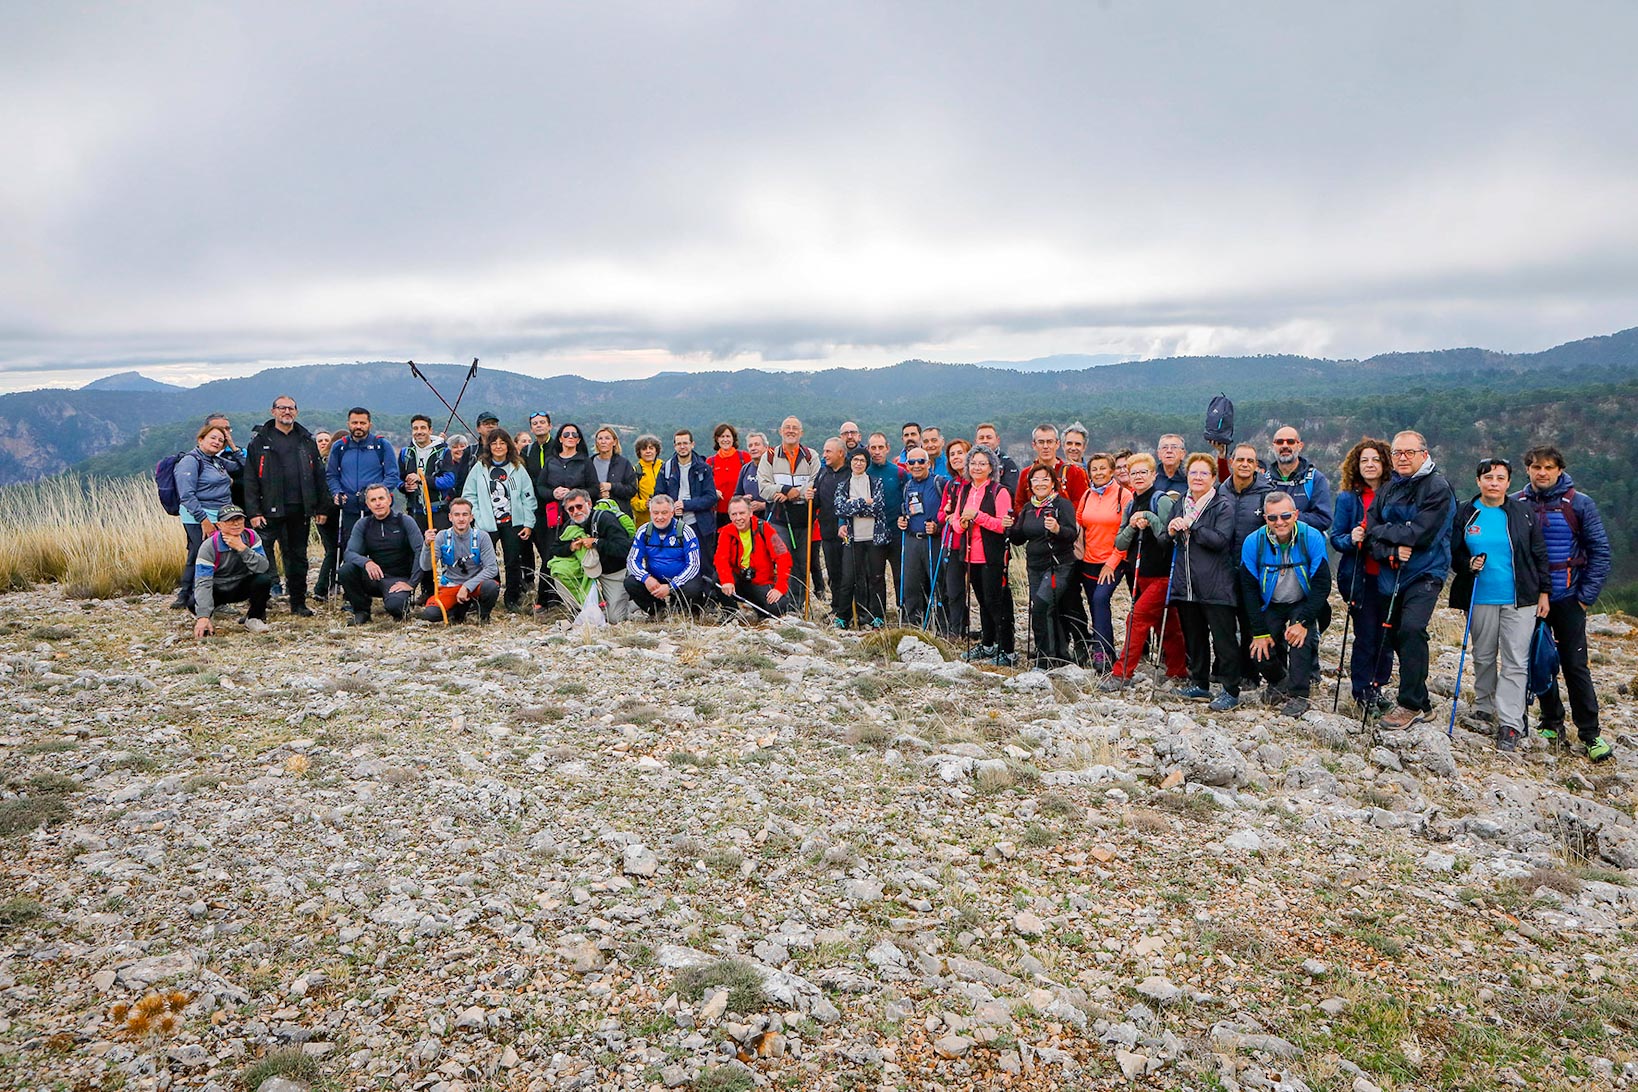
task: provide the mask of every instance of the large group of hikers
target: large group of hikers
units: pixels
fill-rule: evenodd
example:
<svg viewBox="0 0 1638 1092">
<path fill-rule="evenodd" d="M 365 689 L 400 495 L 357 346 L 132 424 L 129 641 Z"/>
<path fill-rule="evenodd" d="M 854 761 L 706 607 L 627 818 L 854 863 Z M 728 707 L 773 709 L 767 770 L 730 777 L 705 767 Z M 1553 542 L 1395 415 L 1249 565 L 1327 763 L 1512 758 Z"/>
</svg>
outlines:
<svg viewBox="0 0 1638 1092">
<path fill-rule="evenodd" d="M 193 449 L 161 463 L 160 492 L 184 523 L 189 551 L 173 607 L 193 612 L 195 637 L 211 635 L 215 608 L 246 601 L 245 626 L 265 630 L 269 599 L 283 594 L 297 617 L 339 591 L 353 624 L 369 623 L 375 601 L 394 619 L 487 623 L 493 610 L 545 612 L 560 607 L 593 624 L 682 612 L 697 617 L 828 616 L 836 627 L 882 627 L 890 618 L 968 644 L 967 661 L 1019 664 L 1011 558 L 1022 551 L 1029 654 L 1035 667 L 1074 663 L 1099 671 L 1106 691 L 1129 686 L 1152 654 L 1154 684 L 1219 711 L 1235 708 L 1249 688 L 1290 717 L 1307 712 L 1335 590 L 1355 636 L 1346 666 L 1355 712 L 1397 730 L 1431 719 L 1428 624 L 1450 574 L 1449 605 L 1464 611 L 1476 678 L 1467 723 L 1513 751 L 1526 731 L 1528 703 L 1540 697 L 1539 735 L 1568 744 L 1562 673 L 1570 723 L 1591 761 L 1611 757 L 1588 664 L 1586 615 L 1610 571 L 1610 547 L 1594 500 L 1575 489 L 1560 450 L 1548 444 L 1524 452 L 1521 488 L 1506 457 L 1479 461 L 1472 500 L 1460 502 L 1417 431 L 1358 441 L 1344 458 L 1336 484 L 1306 458 L 1297 428 L 1277 428 L 1268 456 L 1207 421 L 1206 451 L 1189 452 L 1181 435 L 1161 435 L 1154 452 L 1091 450 L 1083 425 L 1035 427 L 1027 466 L 1006 455 L 994 425 L 979 425 L 970 441 L 910 422 L 893 442 L 850 421 L 813 448 L 798 417 L 786 417 L 773 437 L 718 424 L 706 455 L 686 428 L 675 432 L 668 457 L 656 435 L 637 436 L 629 459 L 613 426 L 591 432 L 536 412 L 515 436 L 484 412 L 471 437 L 435 434 L 430 416 L 414 416 L 409 443 L 396 452 L 363 407 L 350 410 L 345 431 L 311 433 L 297 421 L 296 400 L 283 395 L 243 449 L 220 414 L 204 422 Z M 309 537 L 316 528 L 324 557 L 309 591 Z M 1112 607 L 1123 587 L 1131 604 L 1118 630 Z"/>
</svg>

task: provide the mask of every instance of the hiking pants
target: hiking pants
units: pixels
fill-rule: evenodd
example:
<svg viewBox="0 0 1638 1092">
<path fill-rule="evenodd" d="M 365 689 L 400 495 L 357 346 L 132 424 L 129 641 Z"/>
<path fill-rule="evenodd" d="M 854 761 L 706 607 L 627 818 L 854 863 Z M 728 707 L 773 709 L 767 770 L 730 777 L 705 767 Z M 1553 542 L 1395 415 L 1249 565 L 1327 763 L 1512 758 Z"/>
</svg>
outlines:
<svg viewBox="0 0 1638 1092">
<path fill-rule="evenodd" d="M 1091 635 L 1089 641 L 1094 662 L 1100 659 L 1105 665 L 1113 663 L 1119 652 L 1114 635 L 1113 622 L 1112 599 L 1121 582 L 1118 578 L 1106 584 L 1097 583 L 1103 567 L 1102 563 L 1079 562 L 1079 574 L 1091 611 Z"/>
<path fill-rule="evenodd" d="M 1120 659 L 1110 673 L 1117 678 L 1131 678 L 1142 655 L 1145 643 L 1152 631 L 1165 627 L 1162 654 L 1167 677 L 1182 678 L 1187 674 L 1185 644 L 1176 610 L 1166 604 L 1170 580 L 1166 577 L 1146 577 L 1138 575 L 1135 582 L 1136 596 L 1127 620 L 1127 631 Z"/>
<path fill-rule="evenodd" d="M 837 616 L 851 625 L 869 627 L 874 620 L 885 619 L 885 570 L 888 547 L 870 542 L 851 542 L 843 544 L 842 578 L 836 590 Z"/>
<path fill-rule="evenodd" d="M 1399 660 L 1399 684 L 1397 704 L 1408 709 L 1429 711 L 1432 707 L 1427 687 L 1429 667 L 1429 648 L 1428 627 L 1443 585 L 1440 577 L 1426 576 L 1400 588 L 1390 623 L 1389 640 Z"/>
<path fill-rule="evenodd" d="M 1079 585 L 1075 563 L 1072 559 L 1059 566 L 1037 569 L 1027 567 L 1028 603 L 1031 630 L 1037 661 L 1046 658 L 1066 662 L 1070 660 L 1070 631 L 1064 615 L 1066 602 L 1073 596 L 1079 597 Z"/>
<path fill-rule="evenodd" d="M 1565 687 L 1568 691 L 1571 717 L 1582 743 L 1591 743 L 1599 734 L 1599 707 L 1588 663 L 1588 646 L 1586 632 L 1586 609 L 1573 597 L 1550 602 L 1547 622 L 1558 648 Z M 1565 709 L 1556 678 L 1550 689 L 1541 696 L 1542 725 L 1560 726 L 1564 725 Z"/>
<path fill-rule="evenodd" d="M 520 606 L 524 587 L 521 576 L 520 555 L 520 541 L 517 536 L 518 528 L 510 522 L 489 533 L 493 549 L 498 557 L 502 559 L 501 570 L 504 576 L 503 593 L 505 606 L 510 609 Z"/>
<path fill-rule="evenodd" d="M 311 532 L 311 519 L 302 509 L 294 509 L 279 517 L 267 517 L 261 531 L 270 554 L 275 544 L 282 559 L 286 591 L 292 611 L 304 606 L 307 594 L 308 548 Z M 270 565 L 270 574 L 278 570 Z"/>
<path fill-rule="evenodd" d="M 1294 697 L 1308 698 L 1312 684 L 1319 678 L 1319 649 L 1321 637 L 1326 627 L 1318 619 L 1308 627 L 1308 633 L 1301 647 L 1290 647 L 1285 638 L 1285 631 L 1294 612 L 1302 604 L 1271 602 L 1264 612 L 1273 642 L 1270 659 L 1262 662 L 1262 673 L 1272 686 Z"/>
<path fill-rule="evenodd" d="M 1214 656 L 1218 677 L 1225 693 L 1236 697 L 1240 694 L 1241 673 L 1238 637 L 1238 612 L 1233 605 L 1182 602 L 1176 605 L 1185 645 L 1189 677 L 1194 686 L 1204 689 L 1210 689 Z"/>
<path fill-rule="evenodd" d="M 844 587 L 845 553 L 845 544 L 838 538 L 834 539 L 822 538 L 819 544 L 830 589 L 832 612 L 836 617 L 844 617 L 851 607 L 851 601 L 843 601 L 842 596 Z M 820 589 L 820 585 L 816 580 L 815 587 L 816 594 Z"/>
<path fill-rule="evenodd" d="M 481 618 L 487 620 L 499 596 L 500 584 L 491 578 L 481 581 L 477 590 L 469 595 L 468 600 L 463 604 L 456 599 L 462 585 L 444 586 L 431 596 L 418 616 L 429 621 L 442 621 L 444 616 L 439 604 L 448 612 L 449 622 L 454 623 L 463 621 L 473 605 L 478 604 Z"/>
<path fill-rule="evenodd" d="M 776 598 L 771 605 L 768 601 L 768 592 L 774 589 L 772 584 L 755 584 L 750 577 L 741 572 L 735 572 L 735 594 L 766 613 L 775 617 L 782 616 L 790 610 L 794 602 L 794 596 L 788 592 L 784 596 Z M 728 609 L 737 610 L 745 605 L 731 595 L 723 595 L 718 587 L 715 597 Z"/>
<path fill-rule="evenodd" d="M 902 568 L 903 600 L 901 607 L 901 624 L 915 626 L 932 625 L 932 619 L 928 618 L 927 611 L 931 596 L 931 570 L 937 559 L 938 544 L 935 538 L 924 535 L 914 535 L 906 533 L 903 537 Z"/>
<path fill-rule="evenodd" d="M 1011 654 L 1015 649 L 1014 609 L 1011 589 L 1008 584 L 1007 558 L 1004 551 L 1002 556 L 969 566 L 978 600 L 981 632 L 980 641 L 981 646 L 998 648 L 1000 652 Z"/>
<path fill-rule="evenodd" d="M 822 598 L 825 586 L 821 563 L 821 551 L 815 548 L 818 544 L 806 539 L 808 528 L 806 506 L 776 505 L 777 517 L 768 519 L 784 540 L 793 557 L 790 577 L 791 599 L 806 599 L 807 587 L 811 582 L 814 595 Z M 702 543 L 702 552 L 709 552 L 708 548 Z"/>
<path fill-rule="evenodd" d="M 349 608 L 356 613 L 369 616 L 373 598 L 380 598 L 387 613 L 397 620 L 405 616 L 414 588 L 390 591 L 394 585 L 408 582 L 408 574 L 397 575 L 385 574 L 378 580 L 371 580 L 363 566 L 352 562 L 344 562 L 341 568 L 341 583 Z"/>
<path fill-rule="evenodd" d="M 650 593 L 645 583 L 632 575 L 626 575 L 623 582 L 624 590 L 633 606 L 651 616 L 664 612 L 669 604 L 675 609 L 695 610 L 710 598 L 710 588 L 704 577 L 698 576 L 679 586 L 673 586 L 671 591 L 664 600 Z"/>
<path fill-rule="evenodd" d="M 1369 693 L 1383 693 L 1392 675 L 1393 661 L 1391 656 L 1383 657 L 1383 616 L 1387 603 L 1373 576 L 1362 576 L 1354 605 L 1350 607 L 1354 642 L 1349 660 L 1350 688 L 1356 703 L 1363 704 Z"/>
<path fill-rule="evenodd" d="M 964 641 L 970 637 L 970 617 L 968 583 L 969 575 L 967 562 L 959 556 L 956 550 L 948 549 L 941 564 L 939 580 L 942 586 L 938 592 L 939 607 L 937 612 L 944 620 L 949 635 Z"/>
<path fill-rule="evenodd" d="M 228 603 L 247 602 L 247 617 L 264 621 L 273 582 L 271 571 L 263 573 L 253 573 L 225 582 L 214 582 L 212 589 L 214 607 L 219 609 Z"/>
<path fill-rule="evenodd" d="M 313 595 L 320 599 L 327 599 L 336 580 L 336 568 L 338 563 L 339 543 L 339 514 L 332 512 L 323 524 L 316 524 L 317 533 L 323 548 L 323 558 L 315 580 Z"/>
<path fill-rule="evenodd" d="M 1535 624 L 1535 608 L 1496 604 L 1476 604 L 1471 609 L 1470 652 L 1474 667 L 1474 709 L 1494 715 L 1498 725 L 1522 731 L 1528 675 L 1528 651 Z"/>
</svg>

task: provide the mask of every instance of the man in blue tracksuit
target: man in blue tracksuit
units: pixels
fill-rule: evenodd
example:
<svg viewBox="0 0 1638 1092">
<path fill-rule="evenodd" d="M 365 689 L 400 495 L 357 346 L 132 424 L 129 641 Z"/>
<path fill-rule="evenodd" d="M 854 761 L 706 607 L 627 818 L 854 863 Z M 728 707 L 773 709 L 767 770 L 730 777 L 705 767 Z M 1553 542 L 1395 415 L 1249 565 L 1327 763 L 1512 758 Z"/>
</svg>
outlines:
<svg viewBox="0 0 1638 1092">
<path fill-rule="evenodd" d="M 669 603 L 679 603 L 684 606 L 696 606 L 708 600 L 710 590 L 702 574 L 700 543 L 693 530 L 675 518 L 675 504 L 669 495 L 657 492 L 649 501 L 649 521 L 637 530 L 626 558 L 624 587 L 633 604 L 651 617 L 657 614 Z"/>
<path fill-rule="evenodd" d="M 390 492 L 398 489 L 402 481 L 392 447 L 382 436 L 371 434 L 371 414 L 366 408 L 356 407 L 349 411 L 346 436 L 332 444 L 327 463 L 327 484 L 335 503 L 342 513 L 338 534 L 340 543 L 347 544 L 353 525 L 365 510 L 364 492 L 370 485 L 384 484 Z"/>
<path fill-rule="evenodd" d="M 1239 592 L 1248 621 L 1251 658 L 1264 664 L 1259 671 L 1271 681 L 1264 700 L 1281 702 L 1281 714 L 1298 718 L 1308 711 L 1310 687 L 1319 676 L 1318 651 L 1321 636 L 1330 619 L 1328 596 L 1332 585 L 1327 543 L 1323 534 L 1299 520 L 1295 504 L 1287 494 L 1270 492 L 1263 503 L 1265 527 L 1247 535 L 1240 550 Z"/>
<path fill-rule="evenodd" d="M 1600 734 L 1598 702 L 1589 669 L 1586 630 L 1586 609 L 1596 601 L 1611 569 L 1611 547 L 1598 509 L 1592 498 L 1578 491 L 1566 471 L 1563 454 L 1553 445 L 1533 447 L 1524 457 L 1531 485 L 1515 495 L 1517 500 L 1534 508 L 1542 526 L 1548 549 L 1550 576 L 1548 624 L 1558 649 L 1573 722 L 1592 762 L 1605 761 L 1614 755 L 1611 743 Z M 1548 740 L 1558 740 L 1564 733 L 1565 707 L 1556 681 L 1541 697 L 1542 717 L 1538 730 Z"/>
<path fill-rule="evenodd" d="M 903 538 L 903 576 L 904 598 L 900 616 L 904 624 L 920 626 L 925 621 L 938 632 L 948 632 L 940 610 L 938 618 L 927 618 L 927 609 L 931 588 L 931 572 L 939 557 L 942 527 L 938 520 L 941 509 L 941 485 L 931 474 L 931 465 L 927 452 L 918 446 L 907 451 L 905 461 L 910 477 L 904 482 L 898 522 Z"/>
<path fill-rule="evenodd" d="M 1391 448 L 1392 478 L 1376 492 L 1366 519 L 1365 545 L 1382 565 L 1378 577 L 1380 594 L 1395 605 L 1388 619 L 1388 643 L 1398 653 L 1400 681 L 1395 708 L 1382 717 L 1381 727 L 1399 730 L 1428 719 L 1432 709 L 1427 687 L 1429 658 L 1427 629 L 1450 566 L 1452 524 L 1456 505 L 1453 491 L 1430 457 L 1425 439 L 1419 432 L 1407 431 L 1395 435 Z"/>
</svg>

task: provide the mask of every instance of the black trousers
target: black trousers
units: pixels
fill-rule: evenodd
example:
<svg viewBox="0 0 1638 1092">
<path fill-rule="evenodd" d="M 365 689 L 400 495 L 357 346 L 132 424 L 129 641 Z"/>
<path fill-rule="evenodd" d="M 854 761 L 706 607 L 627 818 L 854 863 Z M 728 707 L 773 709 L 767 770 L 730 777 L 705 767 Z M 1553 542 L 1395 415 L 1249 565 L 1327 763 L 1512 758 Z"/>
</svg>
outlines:
<svg viewBox="0 0 1638 1092">
<path fill-rule="evenodd" d="M 939 603 L 938 612 L 944 618 L 947 628 L 945 632 L 958 639 L 965 640 L 970 636 L 970 618 L 968 585 L 969 575 L 967 563 L 952 550 L 947 550 L 940 566 L 939 579 Z"/>
<path fill-rule="evenodd" d="M 791 609 L 795 597 L 788 593 L 774 600 L 771 605 L 768 601 L 768 592 L 774 588 L 771 584 L 756 584 L 747 576 L 741 573 L 736 573 L 735 584 L 735 594 L 771 616 L 778 617 L 784 615 Z M 722 594 L 720 588 L 716 588 L 716 597 L 726 608 L 738 610 L 744 604 L 732 596 Z"/>
<path fill-rule="evenodd" d="M 1205 690 L 1210 688 L 1214 655 L 1219 679 L 1225 692 L 1236 697 L 1240 694 L 1241 666 L 1238 638 L 1238 611 L 1231 605 L 1180 602 L 1176 604 L 1184 637 L 1189 674 L 1192 684 Z M 1317 641 L 1312 636 L 1309 641 L 1317 646 Z"/>
<path fill-rule="evenodd" d="M 1565 687 L 1568 691 L 1570 712 L 1581 742 L 1589 744 L 1599 736 L 1599 706 L 1588 663 L 1588 647 L 1586 633 L 1586 611 L 1575 598 L 1571 597 L 1550 602 L 1547 622 L 1558 648 Z M 1551 688 L 1541 696 L 1542 724 L 1560 727 L 1564 724 L 1565 707 L 1556 678 Z"/>
<path fill-rule="evenodd" d="M 809 538 L 807 506 L 779 504 L 769 510 L 769 518 L 791 552 L 793 564 L 790 577 L 791 599 L 806 599 L 807 587 L 811 583 L 814 595 L 822 596 L 826 587 L 822 565 L 822 551 Z M 708 554 L 711 548 L 702 543 L 702 550 Z"/>
<path fill-rule="evenodd" d="M 1285 604 L 1271 603 L 1264 612 L 1273 642 L 1270 659 L 1262 662 L 1262 675 L 1273 685 L 1295 697 L 1308 697 L 1313 682 L 1319 678 L 1319 652 L 1320 638 L 1325 628 L 1326 617 L 1324 612 L 1309 629 L 1308 635 L 1300 647 L 1289 647 L 1284 634 L 1290 618 L 1300 603 Z M 1424 648 L 1426 632 L 1423 626 Z M 1439 584 L 1435 582 L 1435 595 Z"/>
<path fill-rule="evenodd" d="M 1066 624 L 1065 605 L 1072 594 L 1078 595 L 1078 578 L 1073 557 L 1059 566 L 1027 569 L 1029 618 L 1037 662 L 1044 659 L 1068 662 L 1071 657 L 1071 633 Z"/>
<path fill-rule="evenodd" d="M 851 604 L 842 602 L 841 595 L 843 590 L 844 568 L 844 543 L 839 539 L 821 538 L 819 544 L 830 589 L 832 610 L 837 617 L 842 617 Z M 815 586 L 815 593 L 822 591 L 822 585 L 816 581 Z"/>
<path fill-rule="evenodd" d="M 997 647 L 1001 652 L 1012 653 L 1015 648 L 1014 607 L 1008 580 L 1006 556 L 1004 555 L 971 567 L 971 575 L 978 600 L 981 632 L 980 644 L 987 647 Z"/>
<path fill-rule="evenodd" d="M 315 581 L 313 595 L 321 600 L 328 598 L 332 586 L 336 581 L 336 568 L 338 563 L 339 543 L 339 513 L 331 513 L 324 523 L 315 525 L 323 550 L 323 557 Z"/>
<path fill-rule="evenodd" d="M 267 541 L 268 551 L 271 560 L 272 547 L 276 544 L 279 556 L 283 559 L 284 583 L 292 611 L 305 605 L 307 592 L 308 558 L 308 545 L 311 533 L 311 519 L 304 510 L 294 509 L 277 518 L 267 517 L 262 532 Z M 270 573 L 275 569 L 270 566 Z"/>
<path fill-rule="evenodd" d="M 397 620 L 405 616 L 414 588 L 390 591 L 394 585 L 408 582 L 408 574 L 396 575 L 386 574 L 379 580 L 371 579 L 362 565 L 349 561 L 342 564 L 340 573 L 341 583 L 349 608 L 358 614 L 369 616 L 373 598 L 380 598 L 387 613 Z"/>
<path fill-rule="evenodd" d="M 1400 587 L 1394 609 L 1389 619 L 1389 642 L 1399 659 L 1399 684 L 1397 704 L 1406 708 L 1427 711 L 1432 708 L 1427 686 L 1429 667 L 1429 650 L 1428 627 L 1442 589 L 1442 580 L 1437 577 L 1422 577 Z"/>
<path fill-rule="evenodd" d="M 703 576 L 698 576 L 680 585 L 673 585 L 671 593 L 663 600 L 650 593 L 645 583 L 634 575 L 628 574 L 623 581 L 624 587 L 634 606 L 652 617 L 664 611 L 669 603 L 675 608 L 696 609 L 711 600 L 711 589 Z"/>
<path fill-rule="evenodd" d="M 452 624 L 464 621 L 472 606 L 478 605 L 481 619 L 487 620 L 499 597 L 500 587 L 498 581 L 491 579 L 481 580 L 477 591 L 469 596 L 468 600 L 464 603 L 448 598 L 448 589 L 444 590 L 444 607 L 440 609 L 439 600 L 429 600 L 420 611 L 419 617 L 429 621 L 443 621 L 445 609 Z"/>
<path fill-rule="evenodd" d="M 520 561 L 520 541 L 517 536 L 518 528 L 510 522 L 489 533 L 492 546 L 502 561 L 501 570 L 504 575 L 503 595 L 506 608 L 515 608 L 520 604 L 523 590 Z"/>
<path fill-rule="evenodd" d="M 229 603 L 247 602 L 247 617 L 264 620 L 273 582 L 272 570 L 264 573 L 249 574 L 238 579 L 225 582 L 214 582 L 212 589 L 213 603 L 217 609 Z"/>
<path fill-rule="evenodd" d="M 938 558 L 938 541 L 925 535 L 904 534 L 901 560 L 903 597 L 901 608 L 901 623 L 914 626 L 926 625 L 938 629 L 944 629 L 926 615 L 932 591 L 931 571 Z"/>
<path fill-rule="evenodd" d="M 197 555 L 202 544 L 204 536 L 201 523 L 183 523 L 186 540 L 185 564 L 178 586 L 177 597 L 187 600 L 191 608 L 193 593 Z"/>
<path fill-rule="evenodd" d="M 867 542 L 849 542 L 842 546 L 842 579 L 836 590 L 837 605 L 836 615 L 851 624 L 868 627 L 874 620 L 885 619 L 885 567 L 888 546 Z"/>
</svg>

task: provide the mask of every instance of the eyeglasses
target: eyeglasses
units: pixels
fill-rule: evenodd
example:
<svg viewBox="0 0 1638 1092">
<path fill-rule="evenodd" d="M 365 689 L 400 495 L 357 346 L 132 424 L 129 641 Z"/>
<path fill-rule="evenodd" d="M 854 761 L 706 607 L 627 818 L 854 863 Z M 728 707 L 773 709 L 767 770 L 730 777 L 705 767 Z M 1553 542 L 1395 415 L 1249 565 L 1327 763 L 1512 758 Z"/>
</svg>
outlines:
<svg viewBox="0 0 1638 1092">
<path fill-rule="evenodd" d="M 1426 448 L 1420 448 L 1416 449 L 1394 449 L 1390 452 L 1393 458 L 1408 458 L 1419 453 L 1425 452 Z"/>
<path fill-rule="evenodd" d="M 1510 476 L 1512 469 L 1511 463 L 1507 459 L 1499 457 L 1491 457 L 1481 460 L 1477 465 L 1476 476 L 1481 476 L 1498 466 L 1507 470 Z"/>
<path fill-rule="evenodd" d="M 1293 512 L 1270 514 L 1265 515 L 1265 522 L 1272 523 L 1288 522 L 1297 518 L 1297 514 Z"/>
<path fill-rule="evenodd" d="M 288 411 L 296 411 L 297 406 L 293 404 L 286 405 L 276 405 L 272 408 L 275 412 Z"/>
</svg>

